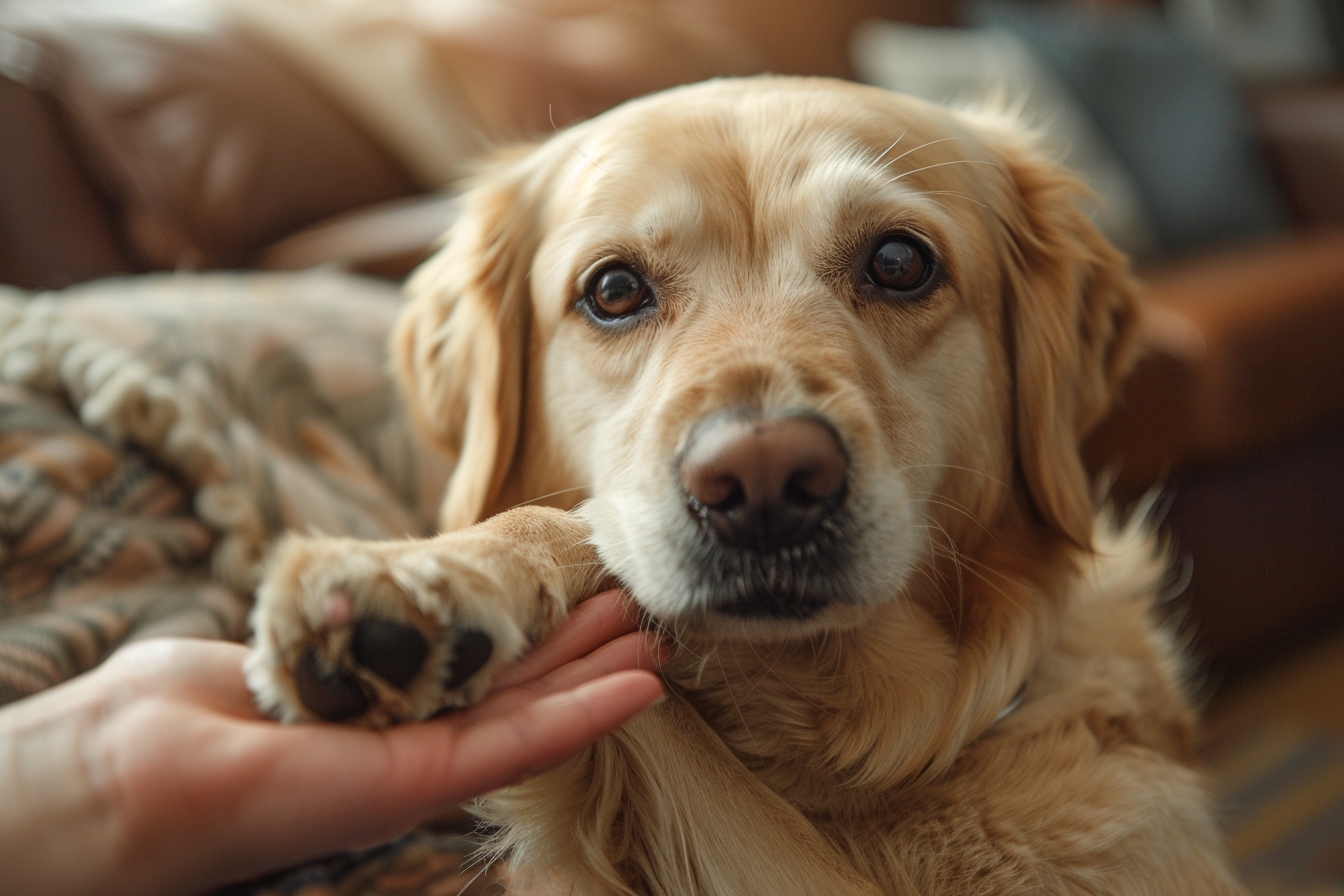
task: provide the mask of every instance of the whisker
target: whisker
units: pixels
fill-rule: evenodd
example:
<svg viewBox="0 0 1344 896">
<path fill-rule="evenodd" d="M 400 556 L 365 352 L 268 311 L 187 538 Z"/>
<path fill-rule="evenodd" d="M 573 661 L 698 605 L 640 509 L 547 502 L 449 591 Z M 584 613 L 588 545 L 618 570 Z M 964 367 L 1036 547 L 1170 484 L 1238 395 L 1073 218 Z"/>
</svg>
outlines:
<svg viewBox="0 0 1344 896">
<path fill-rule="evenodd" d="M 972 198 L 958 191 L 942 190 L 928 190 L 922 191 L 922 195 L 952 195 L 973 203 L 989 211 L 993 211 L 989 205 Z"/>
<path fill-rule="evenodd" d="M 955 560 L 964 566 L 967 571 L 979 579 L 1016 607 L 1021 607 L 1022 603 L 1012 594 L 1005 590 L 1002 586 L 991 580 L 989 576 L 979 571 L 974 567 L 979 566 L 999 577 L 1006 582 L 1014 585 L 1023 586 L 1024 583 L 984 564 L 974 558 L 961 555 Z"/>
<path fill-rule="evenodd" d="M 590 157 L 585 153 L 559 129 L 554 120 L 553 113 L 553 104 L 548 104 L 548 118 L 552 127 L 571 148 L 598 170 L 604 173 L 608 173 Z"/>
<path fill-rule="evenodd" d="M 983 533 L 997 540 L 997 536 L 976 516 L 968 509 L 949 499 L 937 499 L 929 496 L 924 499 L 926 503 L 936 506 L 943 507 L 961 514 L 980 528 Z"/>
<path fill-rule="evenodd" d="M 748 676 L 742 667 L 741 660 L 736 651 L 731 654 L 737 667 L 742 680 L 748 680 L 751 686 L 750 689 L 744 697 L 749 698 L 758 692 L 760 685 L 760 677 L 753 678 Z"/>
<path fill-rule="evenodd" d="M 566 564 L 559 564 L 554 568 L 561 569 L 569 569 L 588 568 L 601 567 L 605 565 L 600 561 L 581 561 L 576 563 Z"/>
<path fill-rule="evenodd" d="M 755 641 L 746 641 L 749 647 L 768 675 L 772 676 L 776 682 L 782 685 L 811 706 L 835 718 L 840 718 L 839 714 L 817 702 L 812 700 L 788 682 L 784 676 L 777 674 L 765 657 L 762 657 Z M 819 660 L 815 639 L 815 632 L 808 634 L 808 640 L 813 651 L 814 663 Z"/>
<path fill-rule="evenodd" d="M 925 463 L 921 464 L 903 464 L 897 469 L 900 471 L 923 468 L 941 468 L 957 470 L 973 473 L 981 476 L 993 483 L 1005 488 L 1009 488 L 1008 484 L 981 470 L 961 465 L 942 463 Z"/>
<path fill-rule="evenodd" d="M 656 630 L 660 636 L 665 635 L 679 648 L 704 663 L 707 658 L 691 649 L 686 643 L 679 638 L 671 626 L 640 607 L 639 610 L 642 615 L 653 622 Z"/>
<path fill-rule="evenodd" d="M 537 502 L 568 492 L 577 491 L 586 491 L 590 490 L 595 486 L 589 485 L 583 485 L 559 489 L 549 493 L 533 497 L 515 504 L 508 508 L 510 510 L 525 506 L 533 505 Z"/>
<path fill-rule="evenodd" d="M 899 144 L 908 131 L 908 125 L 907 128 L 875 159 L 869 164 L 874 167 L 887 155 L 888 151 L 889 152 Z"/>
<path fill-rule="evenodd" d="M 883 167 L 888 168 L 896 162 L 917 151 L 936 144 L 957 139 L 956 137 L 946 137 L 930 141 L 910 149 L 892 159 Z"/>
<path fill-rule="evenodd" d="M 963 159 L 961 160 L 954 160 L 931 164 L 907 171 L 891 179 L 888 183 L 894 183 L 906 177 L 923 171 L 955 164 L 982 164 L 997 167 L 999 163 L 987 160 L 981 160 Z"/>
<path fill-rule="evenodd" d="M 953 609 L 950 599 L 945 598 L 946 603 L 955 620 L 955 639 L 960 644 L 962 619 L 965 611 L 965 584 L 962 573 L 964 566 L 959 552 L 954 541 L 944 527 L 935 520 L 929 520 L 946 539 L 957 580 L 956 592 L 957 596 L 957 606 Z M 939 549 L 932 539 L 932 529 L 930 529 L 930 547 L 935 552 Z"/>
<path fill-rule="evenodd" d="M 751 741 L 758 757 L 765 755 L 758 744 L 745 719 L 745 716 L 730 685 L 725 688 L 734 705 L 744 730 Z M 727 674 L 721 658 L 721 652 L 716 649 L 715 654 L 725 681 L 728 679 Z"/>
</svg>

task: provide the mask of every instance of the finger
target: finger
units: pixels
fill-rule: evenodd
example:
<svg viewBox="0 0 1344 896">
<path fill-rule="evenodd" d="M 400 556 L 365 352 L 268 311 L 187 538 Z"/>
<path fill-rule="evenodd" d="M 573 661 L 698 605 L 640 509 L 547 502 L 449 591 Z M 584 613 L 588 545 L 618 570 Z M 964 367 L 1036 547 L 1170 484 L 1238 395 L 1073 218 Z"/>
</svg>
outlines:
<svg viewBox="0 0 1344 896">
<path fill-rule="evenodd" d="M 568 662 L 590 653 L 603 644 L 620 636 L 637 630 L 637 608 L 620 591 L 607 591 L 577 605 L 568 618 L 553 634 L 517 663 L 499 673 L 492 682 L 494 690 L 511 687 L 542 676 Z"/>
<path fill-rule="evenodd" d="M 626 670 L 529 703 L 509 713 L 469 726 L 460 732 L 455 753 L 445 765 L 441 778 L 426 783 L 437 787 L 438 805 L 426 807 L 435 810 L 444 809 L 477 795 L 516 782 L 561 763 L 604 734 L 615 729 L 660 699 L 664 693 L 661 681 L 649 672 Z"/>
<path fill-rule="evenodd" d="M 465 714 L 375 732 L 327 724 L 293 726 L 261 725 L 252 734 L 282 748 L 274 751 L 276 762 L 268 771 L 269 782 L 248 789 L 267 810 L 256 815 L 258 830 L 284 830 L 296 824 L 295 840 L 326 844 L 327 848 L 389 836 L 433 814 L 559 762 L 642 711 L 664 694 L 661 682 L 649 671 L 625 671 L 526 703 L 496 717 L 475 721 Z M 290 848 L 311 845 L 292 841 Z M 240 825 L 240 833 L 253 830 Z"/>
<path fill-rule="evenodd" d="M 588 655 L 568 663 L 543 677 L 502 690 L 495 690 L 486 700 L 462 714 L 463 721 L 470 723 L 502 715 L 538 698 L 574 688 L 607 675 L 630 670 L 656 671 L 667 658 L 670 649 L 649 632 L 633 632 L 603 645 Z"/>
<path fill-rule="evenodd" d="M 498 717 L 468 724 L 457 716 L 378 732 L 326 724 L 285 726 L 252 722 L 227 745 L 230 752 L 270 757 L 257 765 L 257 778 L 240 791 L 248 796 L 231 810 L 232 822 L 216 833 L 210 853 L 221 881 L 334 850 L 382 842 L 462 802 L 555 765 L 655 702 L 663 693 L 661 682 L 648 671 L 626 671 L 530 702 Z"/>
</svg>

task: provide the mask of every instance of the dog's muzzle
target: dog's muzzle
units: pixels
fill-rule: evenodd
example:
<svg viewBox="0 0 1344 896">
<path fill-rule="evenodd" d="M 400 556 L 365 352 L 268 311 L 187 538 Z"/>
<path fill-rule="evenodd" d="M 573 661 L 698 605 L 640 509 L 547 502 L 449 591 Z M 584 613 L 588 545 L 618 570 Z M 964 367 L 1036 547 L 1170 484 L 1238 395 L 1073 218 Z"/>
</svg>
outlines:
<svg viewBox="0 0 1344 896">
<path fill-rule="evenodd" d="M 837 433 L 823 418 L 807 415 L 772 417 L 738 413 L 713 415 L 696 426 L 680 459 L 678 473 L 688 508 L 701 525 L 706 541 L 706 567 L 707 587 L 715 593 L 714 608 L 732 615 L 806 618 L 829 603 L 827 573 L 833 573 L 842 533 L 837 520 L 842 513 L 851 465 Z"/>
</svg>

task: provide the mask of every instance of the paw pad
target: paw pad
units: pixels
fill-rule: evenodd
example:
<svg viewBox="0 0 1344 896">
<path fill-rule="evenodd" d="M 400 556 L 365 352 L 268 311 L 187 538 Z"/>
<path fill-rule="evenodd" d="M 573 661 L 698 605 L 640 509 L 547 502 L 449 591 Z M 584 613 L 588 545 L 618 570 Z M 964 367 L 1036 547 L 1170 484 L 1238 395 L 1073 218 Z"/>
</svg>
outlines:
<svg viewBox="0 0 1344 896">
<path fill-rule="evenodd" d="M 343 663 L 330 664 L 314 645 L 306 648 L 292 671 L 298 698 L 312 714 L 326 721 L 346 721 L 364 715 L 377 703 L 392 698 L 393 689 L 404 692 L 422 670 L 431 650 L 430 643 L 416 626 L 384 619 L 364 618 L 354 625 L 348 644 L 350 668 Z M 443 670 L 440 686 L 446 691 L 458 690 L 488 663 L 494 651 L 494 641 L 482 630 L 467 628 L 448 632 L 452 645 L 450 657 Z"/>
<path fill-rule="evenodd" d="M 475 629 L 463 629 L 459 633 L 453 648 L 452 657 L 447 667 L 444 680 L 444 689 L 453 691 L 462 685 L 488 662 L 493 652 L 493 641 L 485 632 Z"/>
<path fill-rule="evenodd" d="M 303 652 L 293 672 L 294 681 L 298 697 L 306 708 L 319 718 L 329 721 L 341 721 L 359 716 L 368 709 L 372 701 L 359 681 L 352 675 L 323 665 L 315 648 L 310 647 Z"/>
<path fill-rule="evenodd" d="M 420 671 L 429 652 L 429 644 L 417 628 L 401 623 L 377 619 L 364 619 L 355 626 L 351 647 L 354 661 L 375 674 L 394 687 L 403 689 Z"/>
</svg>

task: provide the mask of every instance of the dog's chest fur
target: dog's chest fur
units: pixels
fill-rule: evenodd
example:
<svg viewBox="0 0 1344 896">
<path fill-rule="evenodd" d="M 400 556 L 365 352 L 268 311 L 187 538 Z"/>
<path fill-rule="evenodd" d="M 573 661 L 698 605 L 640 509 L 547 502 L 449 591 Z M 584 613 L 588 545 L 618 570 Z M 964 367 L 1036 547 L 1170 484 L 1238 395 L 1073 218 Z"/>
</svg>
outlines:
<svg viewBox="0 0 1344 896">
<path fill-rule="evenodd" d="M 1181 870 L 1200 863 L 1211 892 L 1236 892 L 1220 865 L 1217 833 L 1209 819 L 1193 755 L 1194 716 L 1182 692 L 1179 661 L 1170 636 L 1153 618 L 1165 566 L 1152 531 L 1138 522 L 1118 532 L 1104 519 L 1098 529 L 1098 554 L 1080 563 L 1027 671 L 1022 702 L 1001 718 L 1014 693 L 971 722 L 938 703 L 939 693 L 953 706 L 969 686 L 937 622 L 908 606 L 847 637 L 834 634 L 790 646 L 685 642 L 667 671 L 680 696 L 732 756 L 827 840 L 849 865 L 885 893 L 968 894 L 1026 891 L 1187 892 Z M 586 757 L 584 773 L 566 773 L 560 788 L 526 785 L 497 805 L 515 823 L 509 839 L 525 862 L 550 824 L 528 830 L 526 821 L 569 809 L 591 813 L 620 756 L 622 809 L 607 816 L 612 827 L 590 832 L 617 843 L 662 837 L 631 804 L 658 793 L 656 812 L 666 812 L 680 789 L 680 776 L 698 767 L 700 755 L 663 766 L 657 758 L 691 746 L 636 724 Z M 709 841 L 732 844 L 739 838 L 728 817 L 701 830 L 680 830 L 684 845 L 666 856 L 710 854 Z M 637 892 L 681 892 L 649 883 L 649 874 L 674 882 L 678 872 L 655 862 L 615 862 Z M 1179 821 L 1183 836 L 1170 839 L 1153 820 Z M 694 892 L 732 892 L 714 885 Z"/>
</svg>

